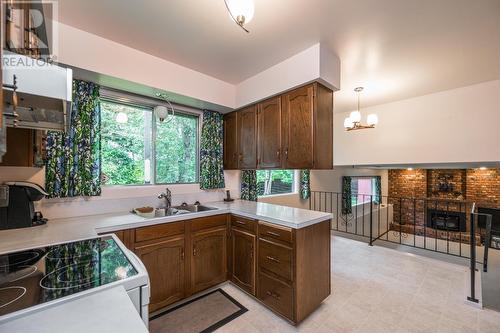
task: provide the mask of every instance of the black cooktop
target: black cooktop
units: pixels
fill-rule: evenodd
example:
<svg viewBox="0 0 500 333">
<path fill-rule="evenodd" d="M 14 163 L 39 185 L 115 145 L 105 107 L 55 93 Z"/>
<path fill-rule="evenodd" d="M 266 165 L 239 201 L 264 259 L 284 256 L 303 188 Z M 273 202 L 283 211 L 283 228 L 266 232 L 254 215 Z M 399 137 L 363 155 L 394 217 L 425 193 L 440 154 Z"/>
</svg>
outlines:
<svg viewBox="0 0 500 333">
<path fill-rule="evenodd" d="M 8 254 L 0 255 L 0 316 L 32 306 L 50 301 L 96 287 L 137 275 L 137 272 L 118 245 L 111 236 L 96 238 Z"/>
</svg>

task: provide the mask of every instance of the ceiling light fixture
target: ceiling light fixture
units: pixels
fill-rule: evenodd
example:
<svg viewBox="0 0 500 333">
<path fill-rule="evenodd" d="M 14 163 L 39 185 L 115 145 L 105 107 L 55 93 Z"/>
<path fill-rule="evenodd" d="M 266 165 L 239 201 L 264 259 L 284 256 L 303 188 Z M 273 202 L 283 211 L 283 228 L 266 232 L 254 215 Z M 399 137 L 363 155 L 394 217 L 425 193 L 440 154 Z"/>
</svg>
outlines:
<svg viewBox="0 0 500 333">
<path fill-rule="evenodd" d="M 232 20 L 246 32 L 249 33 L 249 31 L 243 26 L 248 23 L 252 20 L 254 13 L 254 5 L 253 0 L 224 0 L 227 9 Z"/>
<path fill-rule="evenodd" d="M 350 113 L 349 117 L 345 118 L 344 122 L 344 126 L 347 131 L 357 130 L 364 129 L 375 128 L 375 126 L 378 122 L 378 118 L 376 114 L 369 114 L 367 117 L 367 125 L 361 125 L 360 100 L 360 94 L 364 88 L 362 87 L 358 87 L 353 90 L 357 93 L 357 110 Z"/>
</svg>

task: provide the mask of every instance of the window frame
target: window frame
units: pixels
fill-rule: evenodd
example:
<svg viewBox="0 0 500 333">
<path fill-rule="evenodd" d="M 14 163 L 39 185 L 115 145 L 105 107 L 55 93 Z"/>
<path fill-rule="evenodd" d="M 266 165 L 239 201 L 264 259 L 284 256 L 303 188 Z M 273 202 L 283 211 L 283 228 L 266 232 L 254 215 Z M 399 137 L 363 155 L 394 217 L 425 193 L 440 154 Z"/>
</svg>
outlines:
<svg viewBox="0 0 500 333">
<path fill-rule="evenodd" d="M 150 175 L 151 179 L 149 183 L 137 184 L 103 184 L 104 187 L 118 187 L 122 186 L 127 187 L 142 186 L 181 185 L 191 185 L 200 183 L 200 164 L 201 132 L 201 125 L 203 121 L 203 112 L 200 110 L 172 103 L 171 104 L 176 114 L 183 114 L 197 117 L 196 132 L 196 155 L 195 178 L 195 182 L 171 183 L 156 182 L 156 145 L 157 123 L 154 113 L 154 107 L 161 105 L 169 107 L 169 104 L 161 100 L 142 96 L 132 93 L 124 92 L 109 88 L 101 87 L 100 92 L 100 100 L 105 102 L 119 104 L 146 110 L 152 113 L 151 122 L 151 157 L 150 161 L 151 167 L 151 171 Z"/>
<path fill-rule="evenodd" d="M 298 183 L 300 178 L 299 172 L 301 172 L 299 170 L 289 169 L 257 169 L 256 172 L 263 171 L 269 171 L 274 172 L 272 171 L 288 170 L 293 172 L 292 191 L 290 192 L 284 193 L 280 193 L 265 195 L 258 195 L 258 192 L 257 194 L 257 198 L 269 198 L 282 196 L 299 194 L 298 193 L 299 185 Z"/>
<path fill-rule="evenodd" d="M 376 193 L 374 193 L 375 190 L 374 183 L 377 176 L 350 176 L 351 178 L 351 201 L 352 207 L 368 204 L 371 202 L 373 202 L 375 197 L 376 197 Z M 372 183 L 372 189 L 371 200 L 369 200 L 365 202 L 361 202 L 357 201 L 356 205 L 352 203 L 352 199 L 354 196 L 359 197 L 359 195 L 362 195 L 369 196 L 369 194 L 363 194 L 355 193 L 357 194 L 352 193 L 352 182 L 356 180 L 356 181 L 359 179 L 370 179 Z"/>
</svg>

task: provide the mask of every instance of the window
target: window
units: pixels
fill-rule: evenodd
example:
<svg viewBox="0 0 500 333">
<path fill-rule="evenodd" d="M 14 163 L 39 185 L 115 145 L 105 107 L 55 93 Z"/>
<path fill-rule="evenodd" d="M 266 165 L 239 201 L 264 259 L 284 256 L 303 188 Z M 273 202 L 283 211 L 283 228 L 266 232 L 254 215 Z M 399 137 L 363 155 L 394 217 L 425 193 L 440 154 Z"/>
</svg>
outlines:
<svg viewBox="0 0 500 333">
<path fill-rule="evenodd" d="M 351 201 L 353 206 L 356 205 L 365 203 L 370 202 L 370 199 L 374 200 L 376 194 L 375 177 L 352 177 L 351 186 L 351 194 L 352 192 Z"/>
<path fill-rule="evenodd" d="M 293 193 L 295 189 L 294 188 L 295 172 L 292 170 L 257 170 L 257 196 L 263 196 L 279 194 Z"/>
<path fill-rule="evenodd" d="M 146 104 L 137 106 L 123 103 L 112 100 L 104 99 L 101 103 L 101 126 L 102 172 L 105 185 L 131 185 L 154 184 L 193 183 L 198 181 L 198 129 L 199 115 L 183 113 L 177 111 L 170 121 L 160 122 L 153 114 L 153 106 Z"/>
</svg>

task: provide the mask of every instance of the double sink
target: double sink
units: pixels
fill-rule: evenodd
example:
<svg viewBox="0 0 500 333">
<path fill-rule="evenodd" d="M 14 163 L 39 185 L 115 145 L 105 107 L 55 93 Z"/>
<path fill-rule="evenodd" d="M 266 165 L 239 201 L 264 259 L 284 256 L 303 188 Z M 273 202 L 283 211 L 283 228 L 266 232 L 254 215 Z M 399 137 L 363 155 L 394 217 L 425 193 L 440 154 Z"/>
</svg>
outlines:
<svg viewBox="0 0 500 333">
<path fill-rule="evenodd" d="M 216 210 L 219 208 L 210 207 L 202 205 L 193 204 L 193 205 L 192 205 L 185 204 L 177 206 L 173 206 L 165 210 L 165 214 L 163 215 L 162 210 L 157 210 L 157 217 L 161 216 L 172 216 L 202 212 L 207 211 Z"/>
</svg>

